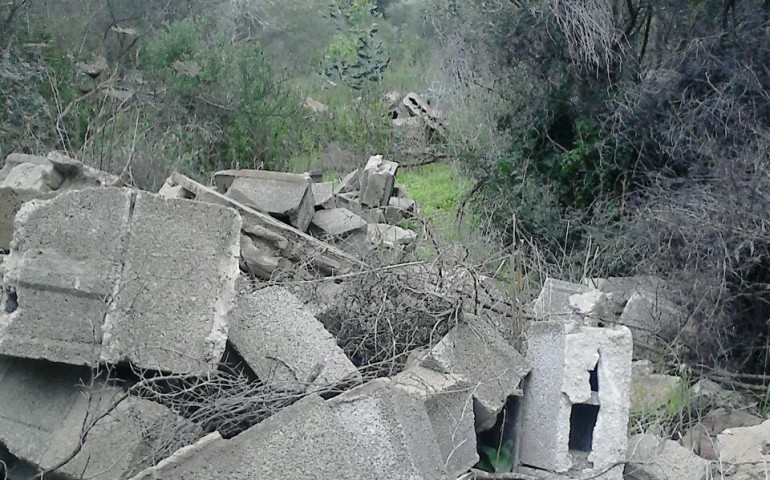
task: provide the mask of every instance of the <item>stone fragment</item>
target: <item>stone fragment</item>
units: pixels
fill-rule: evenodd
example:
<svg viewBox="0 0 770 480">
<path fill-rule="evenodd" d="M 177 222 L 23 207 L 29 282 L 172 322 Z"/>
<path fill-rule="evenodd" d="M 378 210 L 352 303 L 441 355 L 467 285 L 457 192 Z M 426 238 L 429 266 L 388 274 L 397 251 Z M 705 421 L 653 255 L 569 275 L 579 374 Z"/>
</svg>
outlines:
<svg viewBox="0 0 770 480">
<path fill-rule="evenodd" d="M 286 221 L 299 230 L 306 231 L 315 210 L 315 203 L 310 178 L 305 175 L 253 170 L 239 170 L 227 191 L 227 197 L 245 205 L 270 214 L 279 219 Z"/>
<path fill-rule="evenodd" d="M 358 213 L 365 222 L 371 224 L 387 224 L 386 219 L 384 213 L 384 208 L 380 208 L 364 209 Z"/>
<path fill-rule="evenodd" d="M 583 316 L 576 309 L 570 301 L 572 295 L 579 295 L 588 293 L 592 290 L 589 287 L 555 279 L 551 277 L 547 278 L 539 295 L 533 304 L 533 309 L 536 316 L 539 320 L 554 321 L 572 321 L 583 322 Z"/>
<path fill-rule="evenodd" d="M 341 193 L 336 195 L 336 202 L 338 207 L 345 208 L 355 213 L 360 214 L 365 210 L 363 209 L 358 196 L 357 192 L 349 192 L 347 193 Z"/>
<path fill-rule="evenodd" d="M 338 384 L 344 381 L 358 381 L 362 377 L 332 336 L 295 296 L 282 287 L 268 287 L 249 294 L 239 296 L 236 306 L 230 316 L 230 342 L 263 382 L 283 388 L 298 390 L 313 390 Z"/>
<path fill-rule="evenodd" d="M 521 413 L 519 458 L 522 465 L 558 473 L 573 471 L 586 475 L 612 467 L 611 477 L 620 479 L 622 471 L 612 466 L 625 459 L 626 447 L 626 434 L 630 404 L 632 341 L 630 332 L 626 327 L 601 328 L 560 321 L 536 321 L 531 323 L 528 335 L 528 360 L 531 365 L 531 372 L 525 381 Z"/>
<path fill-rule="evenodd" d="M 365 167 L 361 180 L 361 186 L 359 192 L 362 205 L 373 207 L 387 206 L 391 196 L 395 180 L 395 176 L 398 168 L 398 163 L 384 160 L 382 155 L 371 156 Z"/>
<path fill-rule="evenodd" d="M 269 280 L 273 277 L 273 273 L 279 270 L 287 270 L 291 269 L 291 265 L 289 261 L 281 257 L 279 253 L 265 242 L 257 238 L 253 238 L 246 234 L 241 235 L 240 244 L 241 269 L 246 272 L 251 273 L 262 279 Z"/>
<path fill-rule="evenodd" d="M 34 190 L 19 190 L 9 187 L 0 186 L 0 249 L 4 250 L 9 249 L 13 235 L 14 229 L 14 218 L 24 203 L 34 199 L 46 199 L 51 198 L 56 195 L 56 192 L 44 193 Z"/>
<path fill-rule="evenodd" d="M 417 235 L 414 231 L 405 229 L 394 225 L 382 224 L 367 224 L 367 238 L 370 244 L 377 246 L 383 245 L 392 248 L 397 248 L 407 246 L 413 243 L 416 239 Z"/>
<path fill-rule="evenodd" d="M 663 294 L 667 286 L 666 282 L 661 278 L 649 275 L 638 275 L 640 276 L 624 277 L 592 278 L 585 278 L 582 283 L 598 290 L 606 294 L 612 306 L 614 314 L 619 315 L 621 314 L 626 303 L 634 292 L 647 293 L 654 296 Z"/>
<path fill-rule="evenodd" d="M 85 165 L 78 160 L 67 156 L 60 152 L 54 151 L 48 154 L 47 159 L 53 166 L 55 170 L 63 176 L 63 181 L 57 190 L 76 190 L 94 187 L 121 187 L 125 186 L 124 182 L 118 177 L 108 173 Z"/>
<path fill-rule="evenodd" d="M 303 479 L 359 480 L 363 478 L 372 479 L 380 478 L 368 458 L 362 456 L 354 446 L 353 441 L 342 428 L 331 408 L 324 400 L 315 395 L 310 395 L 233 438 L 226 441 L 213 435 L 204 438 L 197 444 L 178 452 L 157 467 L 148 469 L 135 476 L 132 480 L 200 480 Z"/>
<path fill-rule="evenodd" d="M 722 474 L 736 480 L 749 480 L 766 478 L 770 461 L 770 419 L 758 425 L 749 427 L 735 428 L 728 429 L 717 435 L 717 451 Z"/>
<path fill-rule="evenodd" d="M 668 375 L 656 374 L 648 374 L 644 375 L 632 375 L 632 382 L 631 402 L 634 409 L 645 412 L 653 412 L 662 407 L 664 407 L 674 398 L 679 395 L 682 388 L 682 381 L 681 377 Z"/>
<path fill-rule="evenodd" d="M 360 184 L 361 170 L 358 168 L 344 176 L 334 189 L 334 194 L 337 195 L 348 193 L 356 192 L 360 189 Z"/>
<path fill-rule="evenodd" d="M 17 166 L 10 171 L 0 183 L 0 187 L 11 188 L 15 190 L 29 190 L 41 193 L 47 193 L 52 191 L 58 189 L 63 181 L 63 176 L 58 172 L 54 170 L 53 166 L 49 161 L 48 165 L 43 165 L 32 163 L 24 163 Z"/>
<path fill-rule="evenodd" d="M 315 202 L 315 208 L 332 209 L 336 207 L 336 203 L 333 188 L 333 182 L 321 182 L 319 183 L 312 183 L 311 185 Z"/>
<path fill-rule="evenodd" d="M 701 421 L 685 433 L 682 439 L 682 445 L 702 457 L 709 460 L 718 460 L 719 457 L 716 450 L 717 443 L 717 435 L 729 429 L 752 427 L 762 424 L 764 420 L 741 410 L 729 410 L 721 407 L 710 411 Z"/>
<path fill-rule="evenodd" d="M 688 316 L 686 311 L 659 295 L 655 297 L 648 293 L 642 293 L 635 291 L 628 300 L 618 322 L 630 328 L 634 336 L 635 343 L 639 346 L 655 346 L 658 342 L 671 340 L 678 331 L 680 326 L 684 324 Z"/>
<path fill-rule="evenodd" d="M 422 398 L 441 451 L 444 468 L 450 478 L 457 478 L 475 465 L 479 459 L 477 451 L 475 425 L 473 409 L 473 386 L 462 377 L 457 375 L 439 373 L 429 369 L 416 366 L 404 371 L 393 377 L 393 387 L 418 395 Z"/>
<path fill-rule="evenodd" d="M 329 405 L 360 457 L 373 465 L 376 475 L 367 478 L 386 480 L 399 478 L 406 479 L 446 479 L 442 456 L 429 416 L 420 397 L 392 387 L 392 382 L 387 379 L 376 379 L 330 400 Z"/>
<path fill-rule="evenodd" d="M 130 362 L 137 367 L 177 373 L 192 373 L 214 368 L 220 360 L 227 340 L 226 315 L 233 306 L 235 283 L 239 273 L 238 263 L 242 218 L 232 209 L 196 201 L 169 199 L 145 192 L 138 192 L 130 224 L 121 280 L 113 294 L 114 304 L 105 321 L 102 360 L 109 363 Z"/>
<path fill-rule="evenodd" d="M 6 177 L 16 166 L 24 164 L 31 164 L 40 166 L 46 168 L 52 164 L 47 158 L 41 156 L 18 153 L 11 153 L 6 157 L 4 166 L 0 171 L 0 182 L 2 182 Z"/>
<path fill-rule="evenodd" d="M 336 208 L 329 210 L 320 210 L 315 213 L 311 225 L 311 231 L 319 237 L 343 237 L 357 231 L 365 231 L 367 227 L 367 222 L 357 215 L 345 208 Z"/>
<path fill-rule="evenodd" d="M 705 480 L 709 472 L 709 462 L 695 455 L 672 440 L 665 440 L 649 434 L 639 434 L 629 439 L 628 444 L 627 463 L 625 467 L 624 478 L 630 480 Z"/>
<path fill-rule="evenodd" d="M 43 359 L 64 363 L 90 365 L 99 360 L 103 320 L 113 302 L 114 289 L 121 276 L 125 250 L 128 244 L 128 227 L 132 201 L 131 190 L 106 188 L 68 192 L 47 200 L 33 200 L 24 204 L 16 217 L 13 247 L 3 266 L 5 297 L 13 299 L 14 307 L 0 311 L 0 354 Z"/>
<path fill-rule="evenodd" d="M 504 340 L 491 324 L 484 319 L 468 314 L 463 321 L 449 331 L 432 349 L 424 361 L 423 366 L 445 373 L 460 375 L 474 386 L 473 395 L 475 400 L 476 424 L 476 431 L 488 430 L 494 425 L 509 396 L 520 394 L 520 384 L 522 379 L 530 370 L 525 358 Z"/>
<path fill-rule="evenodd" d="M 384 214 L 386 222 L 392 224 L 397 222 L 402 219 L 407 218 L 416 210 L 416 203 L 411 199 L 393 196 L 389 201 L 388 206 L 384 208 Z"/>
</svg>

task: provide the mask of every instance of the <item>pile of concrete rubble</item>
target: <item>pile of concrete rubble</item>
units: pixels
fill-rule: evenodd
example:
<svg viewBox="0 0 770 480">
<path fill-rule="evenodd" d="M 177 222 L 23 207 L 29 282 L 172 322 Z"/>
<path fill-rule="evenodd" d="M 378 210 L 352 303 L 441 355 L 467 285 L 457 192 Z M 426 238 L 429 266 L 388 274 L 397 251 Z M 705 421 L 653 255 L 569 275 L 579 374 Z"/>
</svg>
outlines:
<svg viewBox="0 0 770 480">
<path fill-rule="evenodd" d="M 361 259 L 372 248 L 400 249 L 416 239 L 396 226 L 416 209 L 393 181 L 398 166 L 377 156 L 336 185 L 313 182 L 310 176 L 244 170 L 217 172 L 210 187 L 174 173 L 158 194 L 123 187 L 119 179 L 54 152 L 47 157 L 9 155 L 0 174 L 0 471 L 12 479 L 35 477 L 81 479 L 233 479 L 302 478 L 443 479 L 468 478 L 479 461 L 480 439 L 503 437 L 517 478 L 703 479 L 715 466 L 742 479 L 770 460 L 764 448 L 770 435 L 770 422 L 725 414 L 697 427 L 683 444 L 649 435 L 626 437 L 632 401 L 654 402 L 661 389 L 676 386 L 643 366 L 644 346 L 686 325 L 686 314 L 663 296 L 664 284 L 656 278 L 587 279 L 584 286 L 548 279 L 534 306 L 523 356 L 500 331 L 505 303 L 486 290 L 485 308 L 468 307 L 458 314 L 447 334 L 412 354 L 403 370 L 386 378 L 365 379 L 309 305 L 283 286 L 265 284 L 256 290 L 243 285 L 287 271 L 344 282 L 344 273 L 365 267 Z M 230 438 L 195 423 L 188 414 L 134 393 L 130 386 L 141 380 L 205 378 L 218 369 L 231 349 L 262 384 L 296 397 L 285 408 Z M 702 383 L 703 395 L 719 395 Z M 456 295 L 469 284 L 458 279 Z"/>
</svg>

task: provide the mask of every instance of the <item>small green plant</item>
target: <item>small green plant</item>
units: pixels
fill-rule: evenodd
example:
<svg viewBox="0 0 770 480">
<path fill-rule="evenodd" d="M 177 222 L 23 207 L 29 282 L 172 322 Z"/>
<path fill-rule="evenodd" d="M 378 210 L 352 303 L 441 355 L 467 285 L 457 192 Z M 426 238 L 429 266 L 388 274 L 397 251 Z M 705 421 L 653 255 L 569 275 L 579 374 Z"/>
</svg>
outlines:
<svg viewBox="0 0 770 480">
<path fill-rule="evenodd" d="M 491 473 L 498 473 L 511 472 L 513 468 L 513 439 L 507 439 L 498 446 L 480 445 L 480 461 L 477 463 L 476 468 Z"/>
</svg>

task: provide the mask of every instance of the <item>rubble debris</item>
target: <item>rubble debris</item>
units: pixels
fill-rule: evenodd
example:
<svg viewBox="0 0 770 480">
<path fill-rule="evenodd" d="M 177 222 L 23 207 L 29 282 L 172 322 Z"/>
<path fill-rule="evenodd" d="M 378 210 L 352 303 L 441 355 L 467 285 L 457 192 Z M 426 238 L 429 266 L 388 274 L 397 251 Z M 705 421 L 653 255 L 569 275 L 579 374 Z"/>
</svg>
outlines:
<svg viewBox="0 0 770 480">
<path fill-rule="evenodd" d="M 124 394 L 123 390 L 92 383 L 88 369 L 41 361 L 0 357 L 0 442 L 7 446 L 10 453 L 42 470 L 58 468 L 57 473 L 73 478 L 120 479 L 152 464 L 182 445 L 172 435 L 182 429 L 192 436 L 200 433 L 199 428 L 183 421 L 164 406 Z M 80 446 L 81 439 L 86 431 L 85 442 Z"/>
<path fill-rule="evenodd" d="M 345 208 L 337 208 L 329 210 L 319 210 L 314 215 L 311 224 L 311 231 L 322 238 L 337 237 L 344 237 L 357 231 L 366 231 L 367 226 L 367 222 L 357 215 Z"/>
<path fill-rule="evenodd" d="M 393 376 L 393 387 L 418 395 L 422 398 L 441 451 L 445 471 L 452 479 L 466 472 L 478 462 L 472 391 L 474 387 L 461 376 L 450 374 L 442 374 L 426 368 L 415 366 Z"/>
<path fill-rule="evenodd" d="M 333 191 L 334 187 L 332 182 L 319 182 L 317 183 L 312 183 L 311 186 L 315 202 L 315 206 L 316 210 L 321 209 L 331 209 L 336 208 L 336 203 Z"/>
<path fill-rule="evenodd" d="M 758 425 L 728 429 L 717 435 L 717 441 L 718 457 L 722 475 L 737 480 L 766 478 L 770 461 L 770 452 L 768 452 L 768 444 L 770 444 L 770 419 Z"/>
<path fill-rule="evenodd" d="M 230 198 L 244 205 L 269 214 L 279 219 L 287 219 L 290 224 L 302 232 L 306 231 L 312 218 L 315 208 L 315 201 L 311 184 L 311 179 L 306 175 L 254 170 L 231 170 L 215 173 L 215 183 L 221 188 L 228 183 L 228 179 L 232 178 L 232 182 L 227 188 L 225 195 Z"/>
<path fill-rule="evenodd" d="M 392 248 L 398 248 L 410 245 L 416 240 L 417 236 L 415 232 L 394 225 L 382 224 L 367 224 L 367 238 L 370 244 L 374 246 L 379 246 L 381 245 Z"/>
<path fill-rule="evenodd" d="M 328 402 L 346 437 L 350 438 L 359 457 L 372 463 L 376 475 L 367 478 L 386 480 L 397 478 L 426 479 L 446 479 L 443 466 L 442 455 L 427 412 L 421 398 L 399 389 L 391 388 L 391 381 L 383 378 L 374 380 L 336 397 Z"/>
<path fill-rule="evenodd" d="M 281 287 L 268 287 L 255 292 L 239 295 L 236 306 L 229 318 L 231 344 L 263 382 L 285 390 L 313 391 L 319 388 L 334 386 L 344 381 L 360 381 L 361 377 L 356 368 L 337 344 L 332 336 L 292 293 Z"/>
<path fill-rule="evenodd" d="M 244 228 L 254 238 L 259 238 L 272 249 L 272 255 L 288 259 L 296 271 L 300 271 L 308 266 L 317 268 L 323 275 L 338 274 L 348 271 L 352 266 L 361 264 L 360 260 L 338 248 L 315 238 L 272 217 L 240 203 L 200 184 L 178 173 L 173 173 L 169 182 L 173 186 L 181 186 L 185 196 L 190 196 L 198 200 L 228 206 L 236 209 L 242 216 Z"/>
<path fill-rule="evenodd" d="M 312 479 L 358 480 L 362 478 L 375 479 L 381 478 L 366 457 L 362 456 L 352 443 L 352 439 L 342 428 L 331 407 L 317 395 L 310 395 L 233 438 L 224 440 L 213 435 L 204 438 L 198 443 L 171 457 L 157 467 L 146 469 L 130 480 L 185 480 L 256 479 Z"/>
<path fill-rule="evenodd" d="M 238 262 L 242 221 L 234 209 L 196 201 L 168 199 L 148 192 L 138 192 L 128 228 L 129 235 L 122 267 L 122 274 L 113 294 L 114 304 L 105 318 L 102 360 L 109 363 L 129 362 L 136 367 L 175 373 L 190 373 L 216 367 L 224 351 L 227 337 L 226 315 L 233 306 L 235 283 L 239 273 Z M 166 228 L 169 223 L 174 225 L 173 231 Z"/>
<path fill-rule="evenodd" d="M 635 290 L 627 302 L 618 322 L 630 328 L 634 335 L 634 340 L 638 347 L 655 345 L 660 341 L 668 341 L 674 338 L 675 334 L 688 318 L 687 312 L 672 302 L 667 300 L 661 296 Z M 640 348 L 636 348 L 636 353 L 641 353 Z"/>
<path fill-rule="evenodd" d="M 487 430 L 493 427 L 509 396 L 521 394 L 520 386 L 522 378 L 531 370 L 525 358 L 505 341 L 493 326 L 483 319 L 472 315 L 466 314 L 464 319 L 449 331 L 431 350 L 421 365 L 439 372 L 459 375 L 467 379 L 474 387 L 473 393 L 475 418 L 477 431 Z"/>
<path fill-rule="evenodd" d="M 336 195 L 336 200 L 338 207 L 345 208 L 355 213 L 360 214 L 363 212 L 363 208 L 359 200 L 357 192 L 350 192 L 346 193 L 341 193 Z"/>
<path fill-rule="evenodd" d="M 625 467 L 625 479 L 632 480 L 669 480 L 673 479 L 690 480 L 703 480 L 709 477 L 709 462 L 695 455 L 672 440 L 665 440 L 650 434 L 638 434 L 628 440 L 627 463 Z"/>
<path fill-rule="evenodd" d="M 653 276 L 634 276 L 628 277 L 588 278 L 583 279 L 583 284 L 596 289 L 606 294 L 612 306 L 614 314 L 618 316 L 622 313 L 624 307 L 634 292 L 647 293 L 654 296 L 662 294 L 667 284 L 663 279 Z"/>
<path fill-rule="evenodd" d="M 338 195 L 346 193 L 356 192 L 359 190 L 361 183 L 360 184 L 361 174 L 361 169 L 357 168 L 343 177 L 334 190 L 334 194 Z"/>
<path fill-rule="evenodd" d="M 550 277 L 545 280 L 544 285 L 539 295 L 533 304 L 533 310 L 536 316 L 540 320 L 553 321 L 572 321 L 583 322 L 583 317 L 576 310 L 570 302 L 570 298 L 574 295 L 584 294 L 592 291 L 589 287 L 551 278 Z"/>
<path fill-rule="evenodd" d="M 392 194 L 396 173 L 399 165 L 395 162 L 383 160 L 382 155 L 376 155 L 369 158 L 363 171 L 359 193 L 361 204 L 370 207 L 378 207 L 387 205 Z"/>
<path fill-rule="evenodd" d="M 571 470 L 589 474 L 609 468 L 625 459 L 630 400 L 632 341 L 631 332 L 624 326 L 602 328 L 581 325 L 571 321 L 535 321 L 529 327 L 527 359 L 531 366 L 531 371 L 524 384 L 524 395 L 521 412 L 519 460 L 525 466 L 564 474 Z M 612 477 L 621 478 L 621 472 L 615 467 Z"/>
<path fill-rule="evenodd" d="M 659 408 L 664 407 L 674 398 L 678 395 L 682 388 L 682 377 L 676 376 L 650 373 L 642 375 L 632 375 L 631 403 L 634 409 L 645 412 L 654 411 Z"/>
<path fill-rule="evenodd" d="M 686 432 L 681 440 L 682 446 L 703 458 L 709 460 L 719 460 L 716 450 L 717 443 L 717 436 L 726 430 L 731 429 L 757 426 L 763 423 L 764 419 L 754 416 L 745 411 L 728 409 L 720 407 L 710 411 L 704 418 Z"/>
<path fill-rule="evenodd" d="M 392 196 L 389 201 L 387 206 L 384 209 L 384 216 L 385 222 L 392 224 L 410 216 L 416 211 L 416 204 L 413 200 L 406 198 Z"/>
</svg>

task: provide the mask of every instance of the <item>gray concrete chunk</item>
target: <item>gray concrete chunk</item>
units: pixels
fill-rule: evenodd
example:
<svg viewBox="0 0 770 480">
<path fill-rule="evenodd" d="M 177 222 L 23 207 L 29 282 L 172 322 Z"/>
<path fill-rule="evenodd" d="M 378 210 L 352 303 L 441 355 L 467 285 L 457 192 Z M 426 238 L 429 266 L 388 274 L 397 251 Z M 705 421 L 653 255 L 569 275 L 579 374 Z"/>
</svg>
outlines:
<svg viewBox="0 0 770 480">
<path fill-rule="evenodd" d="M 56 192 L 44 193 L 34 190 L 20 190 L 9 187 L 0 186 L 0 249 L 9 249 L 12 240 L 14 229 L 14 220 L 15 216 L 25 202 L 35 199 L 46 199 L 54 197 Z"/>
<path fill-rule="evenodd" d="M 232 182 L 227 192 L 227 196 L 243 204 L 285 220 L 299 230 L 306 231 L 315 210 L 315 203 L 310 178 L 305 175 L 251 170 L 246 171 L 237 171 L 238 175 Z"/>
<path fill-rule="evenodd" d="M 18 190 L 33 190 L 42 193 L 46 193 L 58 189 L 63 180 L 63 176 L 58 172 L 54 170 L 53 166 L 49 161 L 48 165 L 43 165 L 31 163 L 24 163 L 17 166 L 10 171 L 0 183 L 0 186 L 11 188 Z"/>
<path fill-rule="evenodd" d="M 361 181 L 361 185 L 359 193 L 362 205 L 372 207 L 387 206 L 392 193 L 396 174 L 399 165 L 395 162 L 384 160 L 381 154 L 369 158 L 362 175 Z"/>
<path fill-rule="evenodd" d="M 357 168 L 353 171 L 349 173 L 344 177 L 341 180 L 337 185 L 334 190 L 334 194 L 338 195 L 351 192 L 357 192 L 360 187 L 361 170 Z"/>
<path fill-rule="evenodd" d="M 334 187 L 332 182 L 311 183 L 316 208 L 331 209 L 335 208 L 336 204 L 334 192 Z"/>
<path fill-rule="evenodd" d="M 509 344 L 502 337 L 490 323 L 481 318 L 467 314 L 465 319 L 455 327 L 436 345 L 432 348 L 424 362 L 424 366 L 443 372 L 455 374 L 465 377 L 475 388 L 473 394 L 477 404 L 476 430 L 480 431 L 491 428 L 510 395 L 520 394 L 519 387 L 522 379 L 529 371 L 529 367 L 524 357 Z"/>
<path fill-rule="evenodd" d="M 319 396 L 310 395 L 230 440 L 223 440 L 212 436 L 170 458 L 168 462 L 142 472 L 131 480 L 203 480 L 306 479 L 356 480 L 380 478 L 365 457 L 361 456 L 352 444 L 354 440 L 347 436 L 331 409 Z"/>
<path fill-rule="evenodd" d="M 549 321 L 566 321 L 571 320 L 582 321 L 582 317 L 576 310 L 570 302 L 570 297 L 577 294 L 584 294 L 590 292 L 590 287 L 550 278 L 547 278 L 539 295 L 534 302 L 533 307 L 534 312 L 538 319 Z"/>
<path fill-rule="evenodd" d="M 238 263 L 240 244 L 241 218 L 233 209 L 189 200 L 169 199 L 141 191 L 137 195 L 129 230 L 129 237 L 121 280 L 116 287 L 114 304 L 105 321 L 102 360 L 111 363 L 128 361 L 138 367 L 178 373 L 191 373 L 214 367 L 220 360 L 225 347 L 227 335 L 226 316 L 234 302 L 235 282 L 239 273 Z"/>
<path fill-rule="evenodd" d="M 360 374 L 330 334 L 293 294 L 281 287 L 269 287 L 253 293 L 239 296 L 236 307 L 230 316 L 230 342 L 263 382 L 290 389 L 313 389 L 336 384 L 346 379 L 360 380 Z"/>
<path fill-rule="evenodd" d="M 320 210 L 315 213 L 311 225 L 311 232 L 319 236 L 343 237 L 357 231 L 365 231 L 367 227 L 367 222 L 358 215 L 345 208 L 336 208 L 329 210 Z"/>
<path fill-rule="evenodd" d="M 127 229 L 131 205 L 131 191 L 119 189 L 88 189 L 80 192 L 67 192 L 47 201 L 34 200 L 24 204 L 16 218 L 13 248 L 3 266 L 4 271 L 3 282 L 6 295 L 13 295 L 17 306 L 13 311 L 0 312 L 0 353 L 29 358 L 43 358 L 64 363 L 89 365 L 97 361 L 102 334 L 102 325 L 116 283 L 121 274 L 124 251 L 127 245 Z"/>
<path fill-rule="evenodd" d="M 411 244 L 416 240 L 417 235 L 414 231 L 405 229 L 394 225 L 382 224 L 369 224 L 367 227 L 367 240 L 374 246 L 378 246 L 382 245 L 387 247 L 394 248 L 406 246 Z"/>
<path fill-rule="evenodd" d="M 625 468 L 624 478 L 631 480 L 702 480 L 706 478 L 709 472 L 709 462 L 698 457 L 672 440 L 665 440 L 649 434 L 640 434 L 629 439 L 628 444 L 627 464 Z"/>
<path fill-rule="evenodd" d="M 419 395 L 413 395 L 399 389 L 392 388 L 392 382 L 387 379 L 377 379 L 347 392 L 328 402 L 345 434 L 351 439 L 360 458 L 372 464 L 376 474 L 369 478 L 385 480 L 402 479 L 445 479 L 444 462 L 429 416 Z"/>
<path fill-rule="evenodd" d="M 635 342 L 645 345 L 653 345 L 661 339 L 670 341 L 687 319 L 687 312 L 683 309 L 659 295 L 643 292 L 635 291 L 628 300 L 618 322 L 630 328 L 634 335 Z"/>
</svg>

